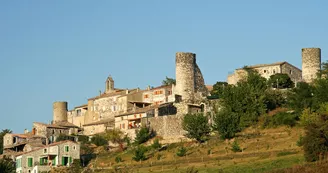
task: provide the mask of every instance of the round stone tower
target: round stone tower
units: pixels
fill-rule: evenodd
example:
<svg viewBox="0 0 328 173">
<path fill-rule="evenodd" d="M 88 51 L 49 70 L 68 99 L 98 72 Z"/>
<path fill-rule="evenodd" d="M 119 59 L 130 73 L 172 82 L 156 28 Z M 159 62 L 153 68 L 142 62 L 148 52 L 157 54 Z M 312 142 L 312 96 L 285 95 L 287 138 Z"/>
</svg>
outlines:
<svg viewBox="0 0 328 173">
<path fill-rule="evenodd" d="M 195 70 L 196 58 L 196 54 L 192 53 L 177 52 L 176 55 L 176 87 L 175 89 L 177 94 L 182 96 L 182 101 L 187 102 L 192 104 L 193 100 L 195 89 Z"/>
<path fill-rule="evenodd" d="M 67 104 L 68 106 L 67 102 L 54 102 L 53 105 L 53 122 L 54 124 L 58 122 L 63 122 L 67 121 Z"/>
<path fill-rule="evenodd" d="M 321 70 L 321 49 L 319 48 L 303 48 L 302 51 L 302 78 L 304 82 L 310 83 L 315 79 L 317 78 L 317 72 Z"/>
</svg>

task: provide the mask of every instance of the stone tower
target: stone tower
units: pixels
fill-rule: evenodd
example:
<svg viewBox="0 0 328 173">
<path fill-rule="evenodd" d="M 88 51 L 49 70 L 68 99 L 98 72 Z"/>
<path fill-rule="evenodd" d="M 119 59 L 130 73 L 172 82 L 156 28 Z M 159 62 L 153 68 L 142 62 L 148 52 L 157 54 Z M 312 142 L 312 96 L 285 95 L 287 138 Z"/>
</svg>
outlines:
<svg viewBox="0 0 328 173">
<path fill-rule="evenodd" d="M 106 81 L 106 88 L 105 93 L 110 93 L 114 91 L 114 81 L 110 75 L 109 76 Z"/>
<path fill-rule="evenodd" d="M 177 52 L 176 55 L 176 92 L 177 94 L 182 96 L 182 100 L 185 102 L 192 103 L 193 101 L 194 94 L 195 90 L 195 70 L 196 58 L 196 54 L 192 53 Z"/>
<path fill-rule="evenodd" d="M 302 78 L 304 82 L 310 83 L 315 79 L 317 78 L 317 71 L 318 73 L 321 69 L 321 49 L 319 48 L 303 48 L 302 51 Z"/>
<path fill-rule="evenodd" d="M 54 102 L 53 105 L 53 123 L 55 124 L 59 122 L 67 122 L 67 109 L 68 111 L 67 107 L 68 103 L 66 102 Z"/>
</svg>

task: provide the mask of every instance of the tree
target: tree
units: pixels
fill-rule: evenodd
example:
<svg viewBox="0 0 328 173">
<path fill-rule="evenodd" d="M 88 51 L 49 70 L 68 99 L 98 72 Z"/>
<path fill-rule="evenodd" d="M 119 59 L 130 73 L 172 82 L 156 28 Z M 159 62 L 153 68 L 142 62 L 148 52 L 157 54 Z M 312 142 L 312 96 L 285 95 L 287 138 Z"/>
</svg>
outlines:
<svg viewBox="0 0 328 173">
<path fill-rule="evenodd" d="M 6 157 L 5 157 L 1 159 L 0 160 L 0 172 L 3 173 L 15 173 L 16 169 L 15 164 L 12 160 Z M 9 129 L 5 129 L 7 130 Z M 8 132 L 10 131 L 6 131 Z"/>
<path fill-rule="evenodd" d="M 211 91 L 211 95 L 214 96 L 219 97 L 219 99 L 222 95 L 224 88 L 228 86 L 228 83 L 226 82 L 217 82 L 217 83 L 213 85 L 213 90 Z"/>
<path fill-rule="evenodd" d="M 136 144 L 141 144 L 149 140 L 151 136 L 151 134 L 148 128 L 146 127 L 142 127 L 138 130 L 136 130 L 136 134 L 135 141 Z"/>
<path fill-rule="evenodd" d="M 176 84 L 176 80 L 172 78 L 170 78 L 166 76 L 166 79 L 162 81 L 162 85 L 169 85 Z"/>
<path fill-rule="evenodd" d="M 142 145 L 141 145 L 137 147 L 134 153 L 134 157 L 132 159 L 136 161 L 141 161 L 146 160 L 145 151 L 146 153 L 146 148 Z"/>
<path fill-rule="evenodd" d="M 287 101 L 288 106 L 294 110 L 297 114 L 301 114 L 302 110 L 306 108 L 312 108 L 314 103 L 313 94 L 314 87 L 304 82 L 299 82 L 296 87 L 288 94 Z"/>
<path fill-rule="evenodd" d="M 236 113 L 235 113 L 230 110 L 228 110 L 225 108 L 214 116 L 213 130 L 217 131 L 222 139 L 229 139 L 233 138 L 238 131 L 240 131 L 239 122 L 240 116 Z"/>
<path fill-rule="evenodd" d="M 3 152 L 3 139 L 4 135 L 8 133 L 12 133 L 12 131 L 8 129 L 4 129 L 4 131 L 3 129 L 1 133 L 0 131 L 0 156 Z"/>
<path fill-rule="evenodd" d="M 186 136 L 190 138 L 196 139 L 198 142 L 202 142 L 206 140 L 210 132 L 210 127 L 208 123 L 208 117 L 203 115 L 204 114 L 186 114 L 183 119 L 182 125 L 183 129 L 187 131 L 187 132 Z"/>
<path fill-rule="evenodd" d="M 123 147 L 124 139 L 124 135 L 122 131 L 118 129 L 114 129 L 112 130 L 107 130 L 105 134 L 104 133 L 104 138 L 107 140 L 119 145 L 119 146 L 121 150 L 125 149 Z"/>
<path fill-rule="evenodd" d="M 104 146 L 108 144 L 108 142 L 105 138 L 100 135 L 96 135 L 92 137 L 91 140 L 92 143 L 98 146 Z"/>
<path fill-rule="evenodd" d="M 294 83 L 287 74 L 277 73 L 278 74 L 271 75 L 268 81 L 269 86 L 271 86 L 273 88 L 283 89 L 284 88 L 290 88 L 294 87 Z"/>
</svg>

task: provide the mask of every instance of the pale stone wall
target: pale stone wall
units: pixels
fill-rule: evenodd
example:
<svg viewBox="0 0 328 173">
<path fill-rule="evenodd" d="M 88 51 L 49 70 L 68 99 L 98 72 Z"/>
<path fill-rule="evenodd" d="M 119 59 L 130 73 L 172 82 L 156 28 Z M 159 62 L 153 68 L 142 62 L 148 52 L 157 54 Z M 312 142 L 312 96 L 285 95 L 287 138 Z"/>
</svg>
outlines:
<svg viewBox="0 0 328 173">
<path fill-rule="evenodd" d="M 154 117 L 146 119 L 147 118 L 142 119 L 142 124 L 146 125 L 149 124 L 152 130 L 153 129 L 155 131 L 157 136 L 159 136 L 163 137 L 164 141 L 169 142 L 167 143 L 173 142 L 177 142 L 181 140 L 179 139 L 185 138 L 184 136 L 185 132 L 182 128 L 182 124 L 181 124 L 183 116 L 172 115 L 170 116 L 162 116 Z"/>
<path fill-rule="evenodd" d="M 246 78 L 247 77 L 247 73 L 246 70 L 242 69 L 237 69 L 233 74 L 229 74 L 228 76 L 227 83 L 232 85 L 236 85 L 239 81 Z"/>
<path fill-rule="evenodd" d="M 54 102 L 53 105 L 53 121 L 54 123 L 63 121 L 67 121 L 67 102 Z"/>
<path fill-rule="evenodd" d="M 319 48 L 303 48 L 302 51 L 302 78 L 304 81 L 305 82 L 310 83 L 315 79 L 317 78 L 317 73 L 321 68 L 321 49 Z"/>
<path fill-rule="evenodd" d="M 295 84 L 302 81 L 302 71 L 299 69 L 287 63 L 286 63 L 281 66 L 281 73 L 286 74 L 288 75 Z"/>
<path fill-rule="evenodd" d="M 4 135 L 3 138 L 3 145 L 4 147 L 8 146 L 13 145 L 13 138 L 12 134 L 8 133 Z"/>
<path fill-rule="evenodd" d="M 114 116 L 118 111 L 117 107 L 118 107 L 117 103 L 116 101 L 118 96 L 114 96 L 112 97 L 108 97 L 96 99 L 94 102 L 94 112 L 99 115 L 99 120 L 103 119 L 104 118 L 113 118 L 114 120 Z"/>
<path fill-rule="evenodd" d="M 196 54 L 190 53 L 177 52 L 176 55 L 176 90 L 176 94 L 181 95 L 183 101 L 192 103 L 193 101 L 193 95 L 195 92 L 195 70 L 196 58 Z"/>
<path fill-rule="evenodd" d="M 279 65 L 276 65 L 272 66 L 266 66 L 262 67 L 254 68 L 254 70 L 258 71 L 259 74 L 263 77 L 267 79 L 269 79 L 271 75 L 278 74 L 276 73 L 281 73 L 281 66 Z"/>
<path fill-rule="evenodd" d="M 105 124 L 101 124 L 97 125 L 90 125 L 84 126 L 84 135 L 87 135 L 88 136 L 104 132 L 106 129 L 106 128 Z"/>
<path fill-rule="evenodd" d="M 94 110 L 94 100 L 88 100 L 88 111 L 85 113 L 84 118 L 84 123 L 87 124 L 94 122 L 98 120 L 99 120 L 99 116 Z"/>
<path fill-rule="evenodd" d="M 34 122 L 33 125 L 33 129 L 35 129 L 35 133 L 36 131 L 35 135 L 42 136 L 47 136 L 47 125 L 45 124 Z"/>
<path fill-rule="evenodd" d="M 40 160 L 40 157 L 43 157 L 49 150 L 50 145 L 49 147 L 43 147 L 37 150 L 29 152 L 20 156 L 16 157 L 16 161 L 17 159 L 21 159 L 21 169 L 17 169 L 19 170 L 22 170 L 22 172 L 28 172 L 33 170 L 34 166 L 38 165 Z M 56 165 L 61 165 L 62 161 L 62 157 L 72 157 L 72 161 L 75 159 L 79 159 L 80 157 L 80 145 L 77 143 L 68 141 L 68 142 L 61 143 L 57 145 L 56 146 L 58 148 L 56 153 L 52 153 L 52 155 L 57 155 L 56 160 Z M 33 165 L 32 167 L 28 167 L 28 158 L 33 158 Z M 69 146 L 69 150 L 67 153 L 65 150 L 65 146 Z M 48 149 L 46 151 L 46 153 L 44 149 Z M 55 146 L 50 146 L 53 148 Z"/>
<path fill-rule="evenodd" d="M 67 112 L 67 116 L 68 122 L 73 124 L 79 127 L 82 127 L 85 123 L 85 115 L 87 112 L 87 110 L 82 108 L 77 108 L 73 110 Z M 78 113 L 79 112 L 81 113 Z"/>
<path fill-rule="evenodd" d="M 195 64 L 195 89 L 196 93 L 200 93 L 202 95 L 200 96 L 206 97 L 208 95 L 208 91 L 206 87 L 204 79 L 200 69 L 197 64 L 196 62 Z"/>
</svg>

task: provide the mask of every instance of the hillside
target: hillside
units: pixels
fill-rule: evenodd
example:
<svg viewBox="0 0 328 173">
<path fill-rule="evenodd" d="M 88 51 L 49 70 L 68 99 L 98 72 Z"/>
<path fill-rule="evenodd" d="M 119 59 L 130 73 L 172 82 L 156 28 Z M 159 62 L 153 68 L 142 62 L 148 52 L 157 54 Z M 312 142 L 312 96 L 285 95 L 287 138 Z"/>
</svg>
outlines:
<svg viewBox="0 0 328 173">
<path fill-rule="evenodd" d="M 266 172 L 281 168 L 285 168 L 304 163 L 303 153 L 300 147 L 295 144 L 304 129 L 297 127 L 292 128 L 286 127 L 280 127 L 269 129 L 257 129 L 249 128 L 238 134 L 235 139 L 243 151 L 234 153 L 236 152 L 231 151 L 231 145 L 233 141 L 224 141 L 214 137 L 210 139 L 207 143 L 200 145 L 194 142 L 184 142 L 167 145 L 167 149 L 160 151 L 156 151 L 150 148 L 147 152 L 147 159 L 141 162 L 137 162 L 132 159 L 134 150 L 130 149 L 124 152 L 100 152 L 96 159 L 92 160 L 89 166 L 97 172 L 115 172 L 115 168 L 125 172 L 185 172 L 193 167 L 200 172 Z M 176 155 L 177 151 L 180 146 L 187 147 L 187 154 L 183 158 Z M 115 157 L 122 157 L 122 163 L 116 163 Z"/>
</svg>

